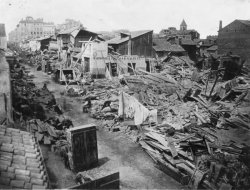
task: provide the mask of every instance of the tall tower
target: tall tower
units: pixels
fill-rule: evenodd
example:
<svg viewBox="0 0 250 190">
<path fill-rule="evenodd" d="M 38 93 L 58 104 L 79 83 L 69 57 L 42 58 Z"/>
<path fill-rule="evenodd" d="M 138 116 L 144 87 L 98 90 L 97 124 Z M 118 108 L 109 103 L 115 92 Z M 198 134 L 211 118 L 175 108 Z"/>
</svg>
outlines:
<svg viewBox="0 0 250 190">
<path fill-rule="evenodd" d="M 184 19 L 183 19 L 182 23 L 180 25 L 180 30 L 182 31 L 187 30 L 187 25 Z"/>
</svg>

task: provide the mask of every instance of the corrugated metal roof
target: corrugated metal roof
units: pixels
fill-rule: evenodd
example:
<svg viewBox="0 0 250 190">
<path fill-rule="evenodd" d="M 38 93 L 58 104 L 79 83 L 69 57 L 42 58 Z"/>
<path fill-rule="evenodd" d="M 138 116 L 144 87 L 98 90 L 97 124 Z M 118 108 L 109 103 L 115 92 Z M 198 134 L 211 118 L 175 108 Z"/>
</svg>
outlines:
<svg viewBox="0 0 250 190">
<path fill-rule="evenodd" d="M 138 37 L 145 34 L 154 31 L 152 30 L 143 30 L 141 31 L 135 31 L 128 33 L 122 33 L 124 34 L 131 35 L 131 39 Z M 119 44 L 125 42 L 129 40 L 129 37 L 122 38 L 118 37 L 120 38 L 114 38 L 110 40 L 107 41 L 108 44 Z"/>
<path fill-rule="evenodd" d="M 160 51 L 175 52 L 185 52 L 185 51 L 180 45 L 174 44 L 169 43 L 166 39 L 154 39 L 153 42 L 154 46 L 152 47 L 156 50 L 154 51 Z"/>
</svg>

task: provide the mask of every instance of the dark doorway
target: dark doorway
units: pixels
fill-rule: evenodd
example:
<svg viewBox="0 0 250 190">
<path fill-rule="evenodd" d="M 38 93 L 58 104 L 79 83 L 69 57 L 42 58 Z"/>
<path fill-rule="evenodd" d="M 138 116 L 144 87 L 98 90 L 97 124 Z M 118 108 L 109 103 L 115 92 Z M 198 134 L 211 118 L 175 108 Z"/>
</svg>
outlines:
<svg viewBox="0 0 250 190">
<path fill-rule="evenodd" d="M 149 72 L 150 72 L 150 65 L 149 61 L 146 61 L 146 71 Z"/>
<path fill-rule="evenodd" d="M 90 70 L 90 59 L 88 57 L 84 57 L 85 68 L 84 69 L 85 72 L 89 72 Z"/>
</svg>

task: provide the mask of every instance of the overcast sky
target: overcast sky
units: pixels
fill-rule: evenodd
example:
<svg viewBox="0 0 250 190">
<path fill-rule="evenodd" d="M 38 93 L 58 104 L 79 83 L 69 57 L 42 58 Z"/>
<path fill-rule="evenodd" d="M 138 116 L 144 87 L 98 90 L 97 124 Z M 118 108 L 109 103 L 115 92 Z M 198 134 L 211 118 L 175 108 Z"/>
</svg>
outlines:
<svg viewBox="0 0 250 190">
<path fill-rule="evenodd" d="M 250 20 L 250 0 L 0 0 L 0 23 L 5 23 L 7 32 L 8 33 L 15 28 L 19 21 L 27 16 L 31 16 L 35 18 L 43 18 L 46 22 L 51 21 L 56 24 L 63 23 L 66 18 L 72 18 L 78 20 L 80 20 L 87 29 L 94 31 L 110 31 L 118 29 L 140 30 L 147 29 L 152 29 L 157 34 L 161 29 L 170 27 L 171 26 L 179 28 L 182 19 L 185 19 L 189 29 L 195 29 L 200 33 L 202 38 L 204 38 L 208 35 L 216 35 L 218 30 L 219 20 L 223 20 L 223 27 L 236 19 L 241 19 Z"/>
</svg>

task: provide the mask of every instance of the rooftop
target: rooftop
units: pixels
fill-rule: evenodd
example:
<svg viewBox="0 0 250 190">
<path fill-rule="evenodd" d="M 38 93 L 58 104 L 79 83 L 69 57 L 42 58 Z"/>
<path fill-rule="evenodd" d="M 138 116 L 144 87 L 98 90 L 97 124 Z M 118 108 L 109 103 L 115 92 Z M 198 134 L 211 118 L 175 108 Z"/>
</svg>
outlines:
<svg viewBox="0 0 250 190">
<path fill-rule="evenodd" d="M 180 45 L 174 44 L 169 43 L 166 39 L 153 39 L 153 47 L 155 50 L 156 51 L 160 51 L 175 52 L 185 52 L 185 51 Z"/>
<path fill-rule="evenodd" d="M 143 30 L 139 31 L 135 31 L 128 33 L 122 33 L 120 34 L 131 35 L 131 39 L 135 38 L 150 32 L 153 32 L 153 30 Z M 110 44 L 119 44 L 125 42 L 129 40 L 129 39 L 128 35 L 127 37 L 122 37 L 124 38 L 119 37 L 115 38 L 112 39 L 107 41 L 109 45 Z"/>
<path fill-rule="evenodd" d="M 195 45 L 196 47 L 197 43 L 196 42 L 190 39 L 188 39 L 182 38 L 181 41 L 181 45 Z"/>
</svg>

